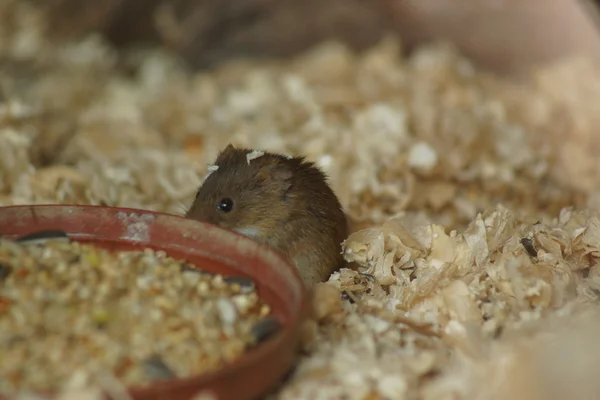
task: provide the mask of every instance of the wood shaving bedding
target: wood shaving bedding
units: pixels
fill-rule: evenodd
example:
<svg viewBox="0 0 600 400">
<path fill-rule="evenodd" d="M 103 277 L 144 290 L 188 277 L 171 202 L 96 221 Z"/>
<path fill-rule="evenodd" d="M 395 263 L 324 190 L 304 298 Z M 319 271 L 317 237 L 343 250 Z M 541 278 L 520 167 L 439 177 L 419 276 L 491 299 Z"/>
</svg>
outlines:
<svg viewBox="0 0 600 400">
<path fill-rule="evenodd" d="M 558 399 L 570 390 L 575 398 L 587 399 L 599 390 L 595 372 L 599 366 L 598 328 L 600 217 L 597 210 L 600 200 L 597 125 L 600 70 L 584 60 L 569 60 L 536 72 L 526 83 L 504 81 L 478 70 L 445 43 L 421 47 L 409 59 L 399 56 L 399 41 L 392 37 L 360 55 L 336 43 L 327 43 L 286 62 L 236 61 L 209 71 L 190 73 L 173 57 L 158 50 L 118 54 L 96 36 L 60 50 L 44 40 L 44 15 L 25 3 L 9 2 L 0 13 L 0 51 L 7 62 L 0 70 L 2 92 L 0 126 L 0 204 L 59 203 L 105 204 L 179 213 L 191 202 L 209 161 L 229 143 L 286 154 L 305 155 L 323 168 L 359 231 L 352 234 L 343 245 L 346 259 L 358 265 L 358 270 L 342 269 L 317 288 L 313 300 L 314 316 L 303 329 L 303 355 L 293 375 L 271 395 L 278 399 L 500 399 Z M 11 63 L 31 68 L 8 68 Z"/>
</svg>

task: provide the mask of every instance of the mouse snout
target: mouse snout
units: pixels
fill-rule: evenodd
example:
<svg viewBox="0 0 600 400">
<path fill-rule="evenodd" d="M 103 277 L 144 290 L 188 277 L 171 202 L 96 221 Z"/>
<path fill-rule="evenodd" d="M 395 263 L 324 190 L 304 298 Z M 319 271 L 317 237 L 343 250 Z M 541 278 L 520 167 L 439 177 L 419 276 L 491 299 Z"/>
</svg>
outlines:
<svg viewBox="0 0 600 400">
<path fill-rule="evenodd" d="M 209 213 L 204 210 L 195 202 L 186 213 L 185 216 L 187 218 L 197 220 L 214 224 L 218 225 L 218 220 L 213 213 Z"/>
</svg>

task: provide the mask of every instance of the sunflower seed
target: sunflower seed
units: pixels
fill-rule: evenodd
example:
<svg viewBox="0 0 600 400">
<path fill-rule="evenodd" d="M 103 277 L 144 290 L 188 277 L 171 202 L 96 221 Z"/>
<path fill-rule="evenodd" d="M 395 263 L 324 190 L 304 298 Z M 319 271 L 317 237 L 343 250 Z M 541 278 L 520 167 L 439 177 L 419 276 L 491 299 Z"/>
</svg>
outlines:
<svg viewBox="0 0 600 400">
<path fill-rule="evenodd" d="M 531 238 L 525 237 L 520 239 L 520 242 L 531 257 L 537 257 L 538 255 L 537 251 L 534 246 L 533 239 Z"/>
<path fill-rule="evenodd" d="M 5 279 L 11 274 L 12 270 L 13 269 L 9 266 L 2 264 L 0 264 L 0 281 Z"/>
<path fill-rule="evenodd" d="M 49 240 L 68 240 L 68 236 L 67 233 L 61 230 L 42 230 L 44 231 L 39 231 L 28 234 L 16 239 L 17 242 L 30 244 L 37 243 L 42 243 Z"/>
<path fill-rule="evenodd" d="M 153 381 L 165 380 L 172 379 L 176 377 L 176 375 L 160 356 L 154 355 L 143 361 L 142 366 L 145 374 L 148 380 Z"/>
<path fill-rule="evenodd" d="M 260 343 L 267 339 L 276 332 L 280 329 L 281 325 L 280 321 L 275 318 L 265 318 L 254 326 L 251 331 L 251 332 L 257 343 Z"/>
</svg>

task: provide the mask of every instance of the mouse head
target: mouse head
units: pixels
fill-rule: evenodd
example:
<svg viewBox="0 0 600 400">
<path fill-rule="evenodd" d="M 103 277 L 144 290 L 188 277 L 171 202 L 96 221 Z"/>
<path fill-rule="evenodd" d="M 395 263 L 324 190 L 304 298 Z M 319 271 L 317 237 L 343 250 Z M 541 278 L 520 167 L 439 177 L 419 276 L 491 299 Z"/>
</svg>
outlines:
<svg viewBox="0 0 600 400">
<path fill-rule="evenodd" d="M 199 189 L 192 205 L 187 213 L 186 217 L 214 224 L 229 229 L 235 230 L 248 236 L 258 238 L 269 230 L 270 226 L 275 226 L 283 222 L 287 216 L 287 208 L 283 203 L 290 199 L 291 195 L 290 190 L 293 183 L 293 171 L 289 162 L 284 156 L 266 153 L 248 162 L 247 155 L 253 151 L 249 149 L 238 149 L 230 145 L 219 154 L 213 166 L 215 170 L 208 176 Z"/>
</svg>

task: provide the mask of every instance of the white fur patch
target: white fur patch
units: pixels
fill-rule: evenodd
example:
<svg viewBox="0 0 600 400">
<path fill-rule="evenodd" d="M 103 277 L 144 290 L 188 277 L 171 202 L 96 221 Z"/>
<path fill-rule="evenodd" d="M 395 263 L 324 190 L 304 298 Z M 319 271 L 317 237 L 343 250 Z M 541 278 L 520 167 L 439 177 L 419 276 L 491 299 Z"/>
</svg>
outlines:
<svg viewBox="0 0 600 400">
<path fill-rule="evenodd" d="M 242 227 L 233 229 L 237 232 L 250 238 L 256 238 L 259 234 L 259 228 L 255 227 Z"/>
<path fill-rule="evenodd" d="M 206 170 L 209 171 L 204 176 L 202 179 L 202 183 L 204 183 L 212 173 L 216 172 L 219 168 L 219 166 L 217 165 L 210 164 L 206 166 Z"/>
<path fill-rule="evenodd" d="M 258 158 L 264 155 L 264 152 L 259 150 L 253 150 L 253 151 L 247 154 L 246 156 L 248 165 L 249 165 L 251 160 Z"/>
</svg>

